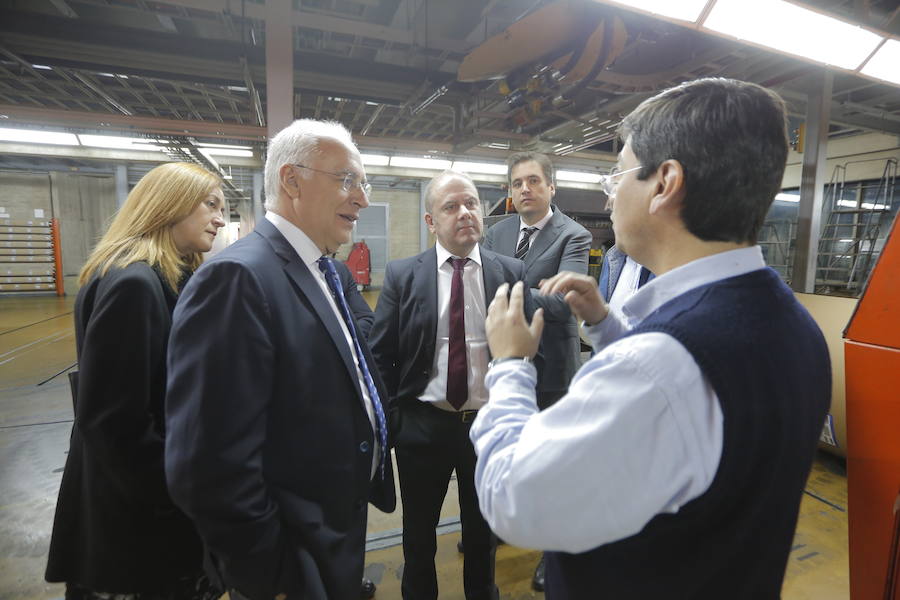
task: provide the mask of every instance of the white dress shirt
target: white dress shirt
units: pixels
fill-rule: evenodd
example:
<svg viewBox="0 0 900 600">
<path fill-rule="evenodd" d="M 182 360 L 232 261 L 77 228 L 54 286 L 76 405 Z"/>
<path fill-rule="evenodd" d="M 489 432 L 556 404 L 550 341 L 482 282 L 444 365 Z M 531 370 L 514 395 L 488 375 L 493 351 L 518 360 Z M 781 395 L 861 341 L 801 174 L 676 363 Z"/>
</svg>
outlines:
<svg viewBox="0 0 900 600">
<path fill-rule="evenodd" d="M 352 355 L 357 359 L 354 363 L 359 383 L 363 396 L 363 404 L 374 432 L 372 477 L 380 464 L 381 450 L 373 406 L 364 377 L 359 366 L 359 362 L 352 337 L 332 294 L 324 275 L 318 267 L 317 261 L 323 255 L 314 242 L 300 229 L 283 217 L 268 210 L 265 216 L 282 234 L 297 253 L 320 287 L 340 326 Z M 373 369 L 375 365 L 369 364 L 369 370 Z M 365 343 L 364 339 L 360 338 L 360 344 Z"/>
<path fill-rule="evenodd" d="M 465 335 L 466 339 L 468 399 L 459 410 L 478 410 L 487 402 L 488 396 L 484 380 L 490 358 L 485 329 L 486 306 L 480 251 L 477 243 L 468 256 L 459 258 L 469 258 L 463 272 Z M 447 260 L 454 256 L 437 242 L 435 246 L 437 257 L 436 263 L 438 286 L 436 335 L 433 368 L 434 377 L 428 383 L 419 400 L 432 403 L 435 407 L 452 412 L 457 411 L 446 399 L 449 340 L 450 298 L 453 268 Z"/>
<path fill-rule="evenodd" d="M 619 338 L 669 300 L 702 285 L 766 267 L 759 246 L 725 252 L 691 262 L 650 281 L 622 305 L 623 319 L 611 313 L 600 323 L 586 330 L 597 352 L 575 375 L 566 396 L 541 413 L 535 403 L 536 372 L 533 365 L 510 361 L 489 370 L 486 382 L 491 397 L 474 422 L 470 432 L 478 457 L 475 480 L 482 512 L 494 532 L 517 546 L 578 553 L 637 534 L 657 513 L 673 513 L 708 489 L 717 471 L 722 449 L 723 417 L 717 396 L 690 353 L 674 338 L 658 331 Z"/>
<path fill-rule="evenodd" d="M 520 217 L 519 233 L 517 237 L 516 248 L 524 235 L 524 230 L 529 227 L 533 227 L 537 229 L 531 235 L 529 239 L 529 249 L 531 248 L 541 231 L 553 216 L 553 212 L 552 207 L 549 207 L 546 215 L 533 225 L 528 225 L 524 223 Z"/>
<path fill-rule="evenodd" d="M 625 262 L 608 303 L 609 309 L 615 313 L 620 319 L 622 316 L 622 307 L 627 300 L 637 291 L 640 285 L 641 265 L 626 255 Z"/>
</svg>

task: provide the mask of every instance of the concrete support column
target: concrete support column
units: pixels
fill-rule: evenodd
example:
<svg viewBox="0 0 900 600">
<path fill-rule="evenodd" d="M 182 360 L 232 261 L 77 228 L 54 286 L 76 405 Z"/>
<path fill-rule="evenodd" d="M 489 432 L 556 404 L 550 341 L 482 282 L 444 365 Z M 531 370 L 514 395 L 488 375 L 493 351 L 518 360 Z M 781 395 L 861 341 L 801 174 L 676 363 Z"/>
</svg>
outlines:
<svg viewBox="0 0 900 600">
<path fill-rule="evenodd" d="M 115 183 L 116 207 L 119 208 L 124 204 L 129 192 L 127 177 L 127 166 L 123 164 L 118 164 L 115 169 Z"/>
<path fill-rule="evenodd" d="M 427 182 L 421 181 L 418 183 L 420 192 L 419 215 L 420 215 L 420 252 L 426 250 L 428 247 L 428 230 L 427 225 L 424 220 L 424 216 L 426 212 L 426 206 L 425 191 L 427 186 Z"/>
<path fill-rule="evenodd" d="M 808 95 L 806 121 L 796 245 L 791 282 L 791 286 L 794 291 L 802 293 L 810 293 L 814 291 L 824 192 L 828 132 L 832 94 L 833 74 L 826 69 L 818 81 Z"/>
<path fill-rule="evenodd" d="M 266 0 L 266 114 L 268 135 L 270 139 L 278 132 L 293 121 L 293 28 L 292 24 L 293 6 L 292 0 Z"/>
<path fill-rule="evenodd" d="M 263 205 L 264 188 L 262 171 L 257 170 L 253 172 L 252 185 L 252 212 L 254 219 L 254 223 L 259 223 L 264 217 L 265 213 L 265 209 Z"/>
</svg>

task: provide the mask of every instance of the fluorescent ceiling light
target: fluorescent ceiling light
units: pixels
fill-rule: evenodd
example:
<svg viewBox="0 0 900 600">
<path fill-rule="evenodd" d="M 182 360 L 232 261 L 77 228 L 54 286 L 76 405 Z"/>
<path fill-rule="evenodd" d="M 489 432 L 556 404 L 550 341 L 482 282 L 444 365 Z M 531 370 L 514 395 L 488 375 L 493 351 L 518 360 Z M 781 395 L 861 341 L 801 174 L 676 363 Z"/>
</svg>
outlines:
<svg viewBox="0 0 900 600">
<path fill-rule="evenodd" d="M 448 160 L 413 157 L 395 156 L 390 158 L 390 165 L 396 167 L 402 167 L 426 169 L 443 170 L 449 169 L 452 163 Z"/>
<path fill-rule="evenodd" d="M 361 154 L 361 158 L 364 165 L 373 166 L 386 166 L 390 163 L 390 159 L 387 155 L 366 154 Z"/>
<path fill-rule="evenodd" d="M 252 150 L 252 146 L 230 145 L 225 144 L 205 143 L 197 143 L 196 145 L 200 147 L 215 148 L 237 149 L 240 150 Z"/>
<path fill-rule="evenodd" d="M 618 4 L 676 19 L 694 22 L 698 19 L 708 0 L 616 0 Z"/>
<path fill-rule="evenodd" d="M 875 49 L 881 41 L 881 36 L 861 28 L 782 0 L 718 0 L 704 23 L 705 27 L 727 35 L 775 49 L 779 51 L 850 70 L 855 70 Z"/>
<path fill-rule="evenodd" d="M 892 39 L 888 39 L 885 43 L 868 62 L 861 71 L 860 73 L 873 77 L 887 81 L 896 84 L 900 84 L 900 41 Z"/>
<path fill-rule="evenodd" d="M 561 170 L 556 172 L 556 180 L 589 183 L 599 183 L 603 177 L 599 174 L 576 171 L 567 171 Z"/>
<path fill-rule="evenodd" d="M 82 145 L 95 147 L 119 149 L 124 149 L 148 151 L 161 151 L 160 147 L 153 144 L 154 140 L 147 140 L 139 138 L 99 135 L 78 134 Z"/>
<path fill-rule="evenodd" d="M 52 70 L 52 67 L 45 65 L 34 64 L 33 63 L 32 68 L 36 69 L 45 70 Z"/>
<path fill-rule="evenodd" d="M 777 201 L 792 202 L 797 203 L 800 199 L 799 195 L 790 194 L 782 192 L 776 195 L 774 199 Z"/>
<path fill-rule="evenodd" d="M 505 175 L 507 174 L 507 166 L 504 164 L 460 161 L 454 161 L 452 164 L 452 168 L 466 173 L 479 173 Z"/>
<path fill-rule="evenodd" d="M 78 139 L 74 134 L 62 132 L 37 130 L 16 129 L 0 128 L 0 141 L 35 143 L 65 145 L 79 145 Z"/>
<path fill-rule="evenodd" d="M 206 154 L 219 156 L 242 157 L 246 157 L 248 158 L 253 157 L 253 152 L 250 150 L 223 148 L 211 148 L 205 147 L 201 150 Z"/>
<path fill-rule="evenodd" d="M 851 200 L 840 200 L 836 203 L 842 207 L 855 209 L 870 210 L 884 210 L 888 207 L 884 204 L 865 202 L 858 206 L 856 202 Z M 838 224 L 840 227 L 842 224 Z"/>
</svg>

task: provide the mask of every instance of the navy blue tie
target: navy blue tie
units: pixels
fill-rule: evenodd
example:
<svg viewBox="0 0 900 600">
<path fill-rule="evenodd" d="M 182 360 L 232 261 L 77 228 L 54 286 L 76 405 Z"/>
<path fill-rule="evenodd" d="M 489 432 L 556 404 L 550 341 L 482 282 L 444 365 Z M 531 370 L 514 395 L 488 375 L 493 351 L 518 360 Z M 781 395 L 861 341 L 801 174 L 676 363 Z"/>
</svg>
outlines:
<svg viewBox="0 0 900 600">
<path fill-rule="evenodd" d="M 375 414 L 380 445 L 381 449 L 380 466 L 381 478 L 385 479 L 385 464 L 387 452 L 387 427 L 384 413 L 376 386 L 370 372 L 358 338 L 353 319 L 343 293 L 342 285 L 333 263 L 329 258 L 322 256 L 317 262 L 319 270 L 323 273 L 352 339 L 358 366 L 363 376 Z"/>
</svg>

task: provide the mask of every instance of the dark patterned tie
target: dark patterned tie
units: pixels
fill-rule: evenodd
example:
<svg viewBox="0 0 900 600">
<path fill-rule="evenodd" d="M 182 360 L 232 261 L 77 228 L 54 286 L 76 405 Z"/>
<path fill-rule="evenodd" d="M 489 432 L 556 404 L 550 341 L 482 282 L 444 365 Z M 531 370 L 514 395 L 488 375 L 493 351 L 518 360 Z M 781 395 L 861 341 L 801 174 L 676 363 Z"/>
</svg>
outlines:
<svg viewBox="0 0 900 600">
<path fill-rule="evenodd" d="M 333 264 L 328 257 L 324 256 L 317 260 L 319 270 L 323 273 L 352 339 L 358 366 L 363 376 L 375 415 L 381 452 L 380 461 L 381 479 L 385 478 L 385 462 L 387 451 L 387 427 L 384 413 L 376 386 L 370 372 L 356 332 L 355 325 L 345 298 L 339 277 Z"/>
<path fill-rule="evenodd" d="M 449 311 L 449 337 L 446 399 L 457 411 L 466 403 L 468 397 L 466 343 L 465 326 L 465 305 L 463 279 L 463 270 L 469 259 L 455 258 L 448 259 L 454 269 L 452 277 Z"/>
<path fill-rule="evenodd" d="M 521 239 L 519 242 L 515 251 L 514 257 L 521 260 L 525 257 L 529 249 L 529 241 L 531 237 L 537 229 L 536 227 L 523 228 L 523 234 Z"/>
</svg>

